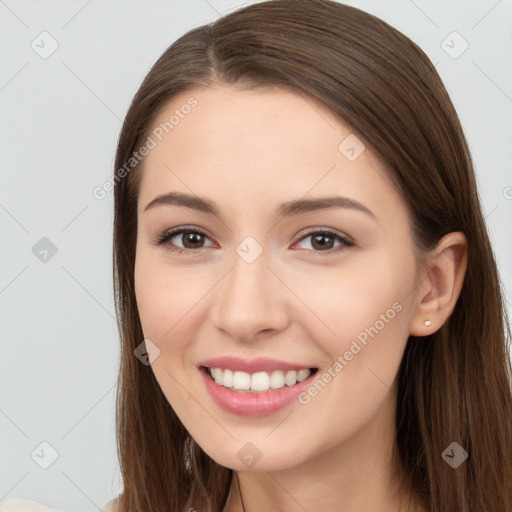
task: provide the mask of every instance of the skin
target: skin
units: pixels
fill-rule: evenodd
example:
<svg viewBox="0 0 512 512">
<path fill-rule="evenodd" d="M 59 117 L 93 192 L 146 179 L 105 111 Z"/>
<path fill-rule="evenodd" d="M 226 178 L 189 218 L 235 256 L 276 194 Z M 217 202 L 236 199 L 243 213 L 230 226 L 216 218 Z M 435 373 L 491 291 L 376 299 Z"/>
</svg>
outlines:
<svg viewBox="0 0 512 512">
<path fill-rule="evenodd" d="M 193 438 L 216 462 L 237 471 L 246 510 L 304 511 L 335 510 L 343 512 L 407 510 L 408 492 L 399 492 L 392 474 L 390 457 L 395 429 L 396 376 L 409 334 L 424 336 L 436 331 L 451 313 L 460 292 L 467 262 L 467 241 L 462 233 L 446 234 L 430 257 L 428 269 L 423 270 L 416 261 L 408 211 L 389 179 L 385 166 L 368 147 L 352 162 L 337 147 L 352 132 L 323 107 L 295 93 L 277 89 L 246 91 L 218 83 L 208 88 L 184 92 L 171 101 L 155 120 L 156 127 L 193 95 L 199 104 L 147 155 L 139 192 L 135 284 L 137 301 L 144 334 L 161 350 L 151 366 L 164 394 Z M 356 336 L 375 323 L 397 302 L 402 308 L 306 406 L 296 401 L 278 412 L 260 418 L 240 417 L 222 410 L 210 399 L 195 365 L 208 358 L 232 354 L 247 359 L 263 356 L 319 368 L 320 376 L 349 349 Z M 280 220 L 273 215 L 277 206 L 292 199 L 340 195 L 362 202 L 376 217 L 351 208 L 328 208 Z M 156 196 L 174 191 L 205 197 L 219 205 L 219 217 L 181 206 L 159 205 L 143 211 Z M 156 246 L 151 240 L 181 225 L 204 229 L 208 234 L 192 247 L 181 234 L 164 246 Z M 350 238 L 356 245 L 334 252 L 341 244 L 334 240 L 323 251 L 306 232 L 331 229 Z M 250 265 L 235 250 L 247 236 L 252 236 L 264 250 Z M 262 455 L 256 465 L 249 469 L 236 453 L 250 441 Z M 234 477 L 224 512 L 242 511 Z M 181 254 L 168 250 L 172 243 L 186 252 Z M 423 510 L 412 499 L 410 510 Z"/>
</svg>

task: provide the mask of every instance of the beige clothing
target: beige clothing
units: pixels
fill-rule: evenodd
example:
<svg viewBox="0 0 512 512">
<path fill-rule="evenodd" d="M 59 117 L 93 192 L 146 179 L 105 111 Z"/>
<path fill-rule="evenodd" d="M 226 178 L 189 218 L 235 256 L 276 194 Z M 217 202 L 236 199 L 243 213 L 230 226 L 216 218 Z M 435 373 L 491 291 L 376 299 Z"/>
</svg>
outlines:
<svg viewBox="0 0 512 512">
<path fill-rule="evenodd" d="M 0 512 L 65 512 L 60 509 L 56 509 L 50 508 L 34 500 L 22 498 L 11 498 L 0 501 Z M 101 508 L 101 512 L 116 512 L 116 501 L 114 498 Z M 97 512 L 97 510 L 91 510 L 91 512 Z"/>
</svg>

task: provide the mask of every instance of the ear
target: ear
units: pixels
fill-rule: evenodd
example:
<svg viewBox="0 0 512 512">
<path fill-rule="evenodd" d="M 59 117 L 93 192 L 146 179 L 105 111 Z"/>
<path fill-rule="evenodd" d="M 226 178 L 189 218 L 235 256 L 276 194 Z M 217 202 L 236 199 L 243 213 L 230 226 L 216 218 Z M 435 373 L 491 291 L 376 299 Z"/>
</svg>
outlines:
<svg viewBox="0 0 512 512">
<path fill-rule="evenodd" d="M 463 232 L 454 232 L 446 235 L 442 238 L 428 259 L 428 267 L 420 277 L 421 281 L 416 294 L 416 302 L 410 324 L 410 334 L 414 336 L 427 336 L 438 330 L 448 318 L 455 306 L 461 291 L 467 267 L 468 251 L 468 242 Z M 425 325 L 425 321 L 430 321 L 430 325 Z"/>
</svg>

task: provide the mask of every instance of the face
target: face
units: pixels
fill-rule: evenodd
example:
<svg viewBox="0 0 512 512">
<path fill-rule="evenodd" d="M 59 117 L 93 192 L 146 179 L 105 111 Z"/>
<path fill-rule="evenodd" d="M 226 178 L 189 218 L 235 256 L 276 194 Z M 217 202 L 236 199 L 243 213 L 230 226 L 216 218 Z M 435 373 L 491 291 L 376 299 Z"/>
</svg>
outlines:
<svg viewBox="0 0 512 512">
<path fill-rule="evenodd" d="M 179 122 L 152 140 L 156 143 L 146 158 L 139 193 L 135 279 L 136 297 L 144 334 L 160 351 L 151 367 L 167 399 L 192 437 L 218 464 L 244 471 L 258 458 L 254 471 L 285 470 L 349 445 L 361 433 L 380 422 L 378 432 L 383 430 L 382 411 L 387 410 L 386 422 L 393 419 L 394 382 L 409 333 L 417 279 L 417 270 L 408 212 L 378 157 L 325 109 L 300 95 L 282 90 L 244 91 L 218 84 L 207 89 L 190 91 L 175 97 L 155 122 L 155 130 L 179 111 Z"/>
</svg>

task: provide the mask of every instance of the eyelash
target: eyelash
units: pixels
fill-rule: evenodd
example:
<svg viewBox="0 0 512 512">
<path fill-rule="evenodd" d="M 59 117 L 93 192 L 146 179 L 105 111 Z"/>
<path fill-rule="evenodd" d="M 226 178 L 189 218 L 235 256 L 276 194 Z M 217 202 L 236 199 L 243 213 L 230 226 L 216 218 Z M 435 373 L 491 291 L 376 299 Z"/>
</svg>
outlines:
<svg viewBox="0 0 512 512">
<path fill-rule="evenodd" d="M 208 234 L 200 228 L 181 227 L 167 232 L 160 236 L 156 237 L 153 241 L 154 244 L 158 246 L 167 245 L 166 250 L 181 253 L 186 252 L 190 253 L 197 252 L 207 247 L 203 247 L 196 249 L 185 249 L 174 247 L 168 242 L 175 236 L 186 233 L 190 233 L 199 234 L 209 238 Z M 356 244 L 343 235 L 335 231 L 325 229 L 321 230 L 309 231 L 300 238 L 297 243 L 313 235 L 322 234 L 328 234 L 341 243 L 341 245 L 336 248 L 329 249 L 324 251 L 306 250 L 318 254 L 319 256 L 332 255 L 339 252 L 347 247 L 351 247 Z"/>
</svg>

